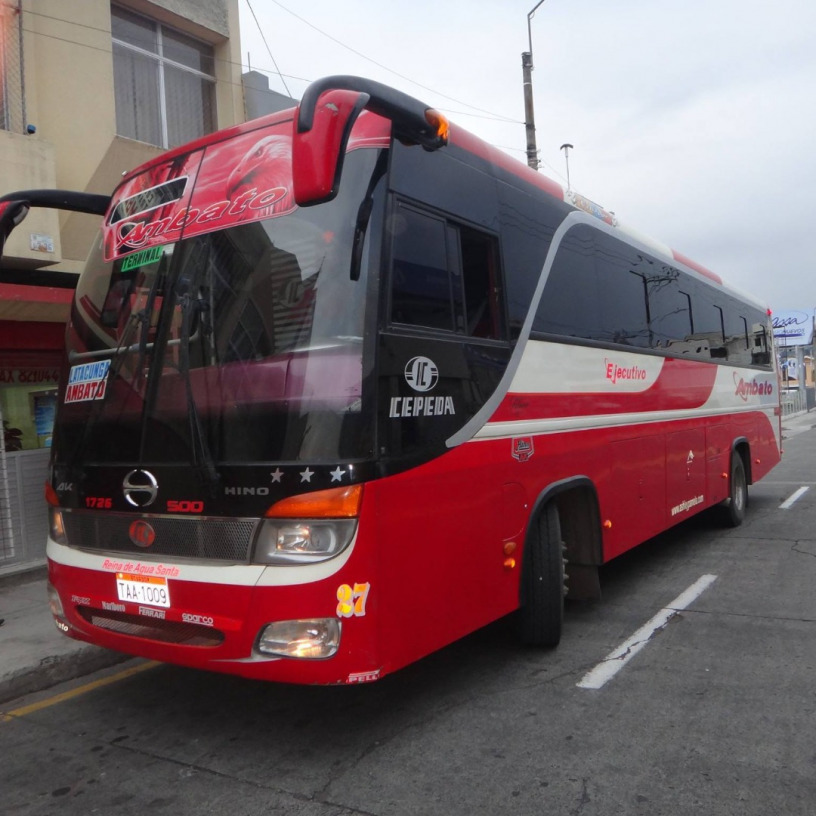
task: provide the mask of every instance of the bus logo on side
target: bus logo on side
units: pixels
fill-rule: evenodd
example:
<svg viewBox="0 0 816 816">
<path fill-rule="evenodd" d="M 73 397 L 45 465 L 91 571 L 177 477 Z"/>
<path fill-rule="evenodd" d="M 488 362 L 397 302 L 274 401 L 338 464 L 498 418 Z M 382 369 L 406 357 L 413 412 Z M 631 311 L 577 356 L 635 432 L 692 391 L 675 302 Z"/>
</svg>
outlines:
<svg viewBox="0 0 816 816">
<path fill-rule="evenodd" d="M 404 369 L 404 374 L 406 381 L 411 388 L 418 392 L 426 392 L 432 390 L 437 383 L 439 378 L 438 369 L 435 363 L 429 358 L 422 356 L 416 356 L 409 360 Z"/>
<path fill-rule="evenodd" d="M 520 462 L 526 462 L 531 458 L 534 452 L 534 445 L 532 437 L 512 438 L 512 457 Z"/>
</svg>

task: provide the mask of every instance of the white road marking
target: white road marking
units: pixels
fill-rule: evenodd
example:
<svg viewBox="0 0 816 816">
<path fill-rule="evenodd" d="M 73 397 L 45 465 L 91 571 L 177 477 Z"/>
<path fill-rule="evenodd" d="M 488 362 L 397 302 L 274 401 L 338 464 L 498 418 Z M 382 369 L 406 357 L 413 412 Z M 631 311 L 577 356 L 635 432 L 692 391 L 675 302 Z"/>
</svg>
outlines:
<svg viewBox="0 0 816 816">
<path fill-rule="evenodd" d="M 653 636 L 667 624 L 672 617 L 687 607 L 695 600 L 717 579 L 716 575 L 707 574 L 702 576 L 672 602 L 641 627 L 628 639 L 607 656 L 581 679 L 577 686 L 581 688 L 600 689 L 621 670 L 620 669 L 646 645 Z"/>
<path fill-rule="evenodd" d="M 788 509 L 805 493 L 810 489 L 808 486 L 802 486 L 797 490 L 787 499 L 779 506 L 779 509 Z"/>
</svg>

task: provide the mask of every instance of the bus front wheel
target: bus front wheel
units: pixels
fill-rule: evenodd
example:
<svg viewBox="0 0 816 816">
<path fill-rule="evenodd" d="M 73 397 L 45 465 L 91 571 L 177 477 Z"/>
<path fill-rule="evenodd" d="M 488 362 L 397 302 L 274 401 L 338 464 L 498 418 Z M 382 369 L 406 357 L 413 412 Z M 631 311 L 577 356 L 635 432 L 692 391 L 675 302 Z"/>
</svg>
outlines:
<svg viewBox="0 0 816 816">
<path fill-rule="evenodd" d="M 524 555 L 520 592 L 519 626 L 521 639 L 526 644 L 554 648 L 560 641 L 563 626 L 565 575 L 564 554 L 558 510 L 554 503 L 550 502 L 542 510 L 535 521 Z"/>
</svg>

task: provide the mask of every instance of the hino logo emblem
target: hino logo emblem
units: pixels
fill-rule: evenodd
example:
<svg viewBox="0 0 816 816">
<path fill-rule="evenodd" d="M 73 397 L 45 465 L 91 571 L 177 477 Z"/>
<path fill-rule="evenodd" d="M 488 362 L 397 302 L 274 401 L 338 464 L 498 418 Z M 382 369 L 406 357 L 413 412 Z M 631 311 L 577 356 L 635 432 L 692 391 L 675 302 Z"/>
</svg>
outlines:
<svg viewBox="0 0 816 816">
<path fill-rule="evenodd" d="M 145 507 L 151 505 L 157 497 L 158 491 L 158 483 L 153 474 L 148 471 L 140 469 L 134 469 L 125 476 L 122 486 L 125 500 L 135 507 Z"/>
</svg>

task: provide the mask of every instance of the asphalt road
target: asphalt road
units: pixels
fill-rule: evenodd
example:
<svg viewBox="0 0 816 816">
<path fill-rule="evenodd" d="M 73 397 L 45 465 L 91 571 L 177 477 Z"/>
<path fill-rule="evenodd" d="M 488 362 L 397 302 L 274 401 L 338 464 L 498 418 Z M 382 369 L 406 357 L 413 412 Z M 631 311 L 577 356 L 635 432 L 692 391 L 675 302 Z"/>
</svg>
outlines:
<svg viewBox="0 0 816 816">
<path fill-rule="evenodd" d="M 508 622 L 501 622 L 374 685 L 347 688 L 308 688 L 269 685 L 171 667 L 128 663 L 139 671 L 122 677 L 122 667 L 2 707 L 19 713 L 0 721 L 0 812 L 11 814 L 293 814 L 313 816 L 340 814 L 573 814 L 607 816 L 614 814 L 735 814 L 816 814 L 816 479 L 816 429 L 788 439 L 785 461 L 766 480 L 752 487 L 747 522 L 735 531 L 717 527 L 707 515 L 691 521 L 603 568 L 601 603 L 569 606 L 564 640 L 555 652 L 517 648 Z M 643 647 L 599 688 L 581 688 L 582 677 L 703 576 L 716 576 L 701 593 L 653 634 L 638 636 Z M 779 506 L 801 486 L 811 488 L 786 510 Z"/>
</svg>

